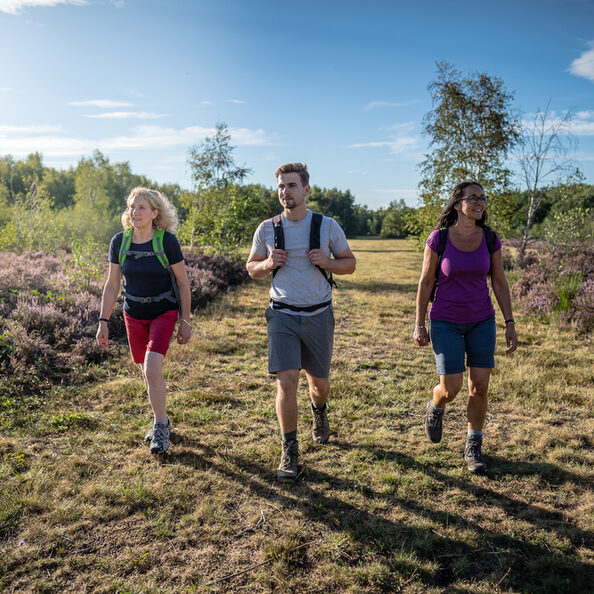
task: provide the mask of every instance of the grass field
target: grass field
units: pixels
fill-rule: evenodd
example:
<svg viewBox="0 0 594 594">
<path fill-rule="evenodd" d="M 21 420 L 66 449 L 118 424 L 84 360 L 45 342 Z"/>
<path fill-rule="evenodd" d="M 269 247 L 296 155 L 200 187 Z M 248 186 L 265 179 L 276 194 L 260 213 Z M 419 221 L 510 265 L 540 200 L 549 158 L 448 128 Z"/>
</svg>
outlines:
<svg viewBox="0 0 594 594">
<path fill-rule="evenodd" d="M 334 300 L 337 324 L 329 413 L 332 435 L 327 446 L 312 443 L 305 379 L 300 388 L 300 437 L 302 472 L 296 485 L 280 485 L 273 480 L 281 450 L 274 408 L 274 384 L 266 372 L 267 342 L 263 317 L 269 282 L 253 282 L 220 298 L 193 318 L 194 340 L 187 346 L 172 345 L 168 358 L 169 413 L 174 426 L 171 449 L 164 457 L 152 457 L 141 440 L 151 420 L 141 380 L 126 354 L 112 364 L 93 370 L 85 387 L 60 388 L 26 426 L 5 431 L 0 438 L 0 590 L 4 592 L 556 592 L 592 592 L 594 581 L 594 353 L 591 345 L 551 326 L 516 315 L 520 346 L 514 357 L 505 356 L 502 319 L 498 312 L 498 343 L 483 450 L 490 468 L 489 476 L 470 476 L 463 465 L 466 402 L 462 394 L 447 410 L 442 443 L 430 444 L 423 434 L 423 412 L 436 378 L 432 352 L 413 345 L 414 303 L 421 256 L 407 241 L 356 240 L 350 243 L 359 261 L 355 275 L 339 278 Z"/>
</svg>

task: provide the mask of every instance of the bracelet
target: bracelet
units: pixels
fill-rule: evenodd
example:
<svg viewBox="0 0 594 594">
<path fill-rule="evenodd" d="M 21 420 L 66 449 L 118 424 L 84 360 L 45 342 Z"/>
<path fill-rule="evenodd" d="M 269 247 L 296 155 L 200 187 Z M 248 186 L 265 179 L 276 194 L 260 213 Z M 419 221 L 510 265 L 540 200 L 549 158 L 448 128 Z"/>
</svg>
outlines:
<svg viewBox="0 0 594 594">
<path fill-rule="evenodd" d="M 190 328 L 191 328 L 191 324 L 190 323 L 187 319 L 181 318 L 180 324 L 184 322 L 187 323 Z"/>
<path fill-rule="evenodd" d="M 507 324 L 511 323 L 515 324 L 515 320 L 513 318 L 509 318 L 511 319 L 505 320 L 505 324 L 507 325 Z"/>
<path fill-rule="evenodd" d="M 103 317 L 99 317 L 98 320 L 98 322 L 102 322 L 101 321 L 108 323 L 109 321 L 108 319 Z"/>
<path fill-rule="evenodd" d="M 419 329 L 426 329 L 425 325 L 416 325 L 416 328 Z"/>
</svg>

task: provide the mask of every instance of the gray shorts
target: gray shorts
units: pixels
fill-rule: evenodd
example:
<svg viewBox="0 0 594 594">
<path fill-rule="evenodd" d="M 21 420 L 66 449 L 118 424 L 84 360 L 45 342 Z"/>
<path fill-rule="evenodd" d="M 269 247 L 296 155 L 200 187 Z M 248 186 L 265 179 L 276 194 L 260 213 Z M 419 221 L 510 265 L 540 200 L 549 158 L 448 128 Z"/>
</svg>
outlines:
<svg viewBox="0 0 594 594">
<path fill-rule="evenodd" d="M 288 314 L 269 307 L 266 311 L 266 318 L 268 325 L 268 367 L 271 374 L 281 370 L 294 369 L 305 369 L 310 375 L 320 378 L 329 378 L 330 365 L 332 356 L 335 322 L 332 306 L 315 315 L 307 316 Z"/>
</svg>

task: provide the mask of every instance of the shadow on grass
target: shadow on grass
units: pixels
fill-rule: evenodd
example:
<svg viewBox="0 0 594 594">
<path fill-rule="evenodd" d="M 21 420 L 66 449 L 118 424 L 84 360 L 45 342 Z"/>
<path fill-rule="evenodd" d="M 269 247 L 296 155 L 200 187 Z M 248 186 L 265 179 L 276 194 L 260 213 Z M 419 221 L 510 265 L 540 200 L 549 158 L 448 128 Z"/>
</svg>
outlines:
<svg viewBox="0 0 594 594">
<path fill-rule="evenodd" d="M 342 277 L 339 277 L 335 280 L 339 283 L 338 288 L 341 289 L 345 289 L 364 290 L 372 293 L 389 292 L 396 292 L 416 295 L 418 287 L 418 283 L 400 283 L 385 281 L 359 281 L 355 282 L 343 279 Z"/>
<path fill-rule="evenodd" d="M 355 249 L 353 251 L 355 255 L 363 253 L 379 253 L 383 254 L 388 253 L 411 253 L 411 250 L 401 249 Z"/>
<path fill-rule="evenodd" d="M 377 491 L 365 486 L 355 488 L 352 480 L 344 479 L 310 467 L 305 469 L 300 480 L 290 486 L 274 482 L 274 468 L 263 466 L 228 449 L 223 452 L 203 445 L 199 441 L 181 436 L 178 446 L 167 457 L 167 463 L 180 463 L 194 468 L 212 470 L 249 490 L 255 495 L 296 511 L 304 518 L 324 525 L 332 532 L 347 533 L 353 541 L 363 544 L 384 558 L 391 570 L 407 576 L 414 572 L 425 585 L 448 587 L 457 581 L 496 581 L 505 573 L 505 579 L 499 585 L 524 591 L 586 592 L 592 582 L 594 566 L 550 550 L 548 543 L 538 543 L 538 533 L 532 542 L 513 532 L 493 531 L 450 511 L 440 510 L 415 500 Z M 429 465 L 423 464 L 405 454 L 372 446 L 333 441 L 328 447 L 328 454 L 334 448 L 341 450 L 364 450 L 377 460 L 393 462 L 397 468 L 410 470 L 428 475 L 448 488 L 461 490 L 490 506 L 498 506 L 509 519 L 532 523 L 536 529 L 556 532 L 560 538 L 570 541 L 572 549 L 592 546 L 594 539 L 592 533 L 567 525 L 562 515 L 508 496 L 475 481 L 474 477 L 463 478 L 453 477 Z M 407 511 L 421 520 L 425 518 L 439 526 L 438 530 L 422 528 L 406 523 L 395 522 L 345 500 L 363 496 L 373 509 L 373 502 L 380 501 Z M 453 526 L 459 532 L 474 534 L 479 547 L 439 533 L 451 531 Z M 554 470 L 541 463 L 532 467 L 523 466 L 525 474 L 555 474 Z M 582 483 L 582 478 L 556 468 L 558 481 Z M 434 571 L 426 569 L 427 563 L 436 564 L 438 569 Z M 222 456 L 226 459 L 224 466 L 215 459 Z M 421 570 L 414 560 L 426 563 Z M 352 566 L 357 567 L 358 561 L 354 560 Z"/>
</svg>

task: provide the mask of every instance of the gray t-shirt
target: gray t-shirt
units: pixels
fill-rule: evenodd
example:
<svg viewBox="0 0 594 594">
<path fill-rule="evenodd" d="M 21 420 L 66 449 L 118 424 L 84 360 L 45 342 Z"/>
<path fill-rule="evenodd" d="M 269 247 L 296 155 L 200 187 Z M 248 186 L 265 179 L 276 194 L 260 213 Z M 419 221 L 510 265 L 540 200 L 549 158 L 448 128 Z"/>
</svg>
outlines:
<svg viewBox="0 0 594 594">
<path fill-rule="evenodd" d="M 310 262 L 308 255 L 312 212 L 308 209 L 306 217 L 298 221 L 290 221 L 282 213 L 282 222 L 286 249 L 288 253 L 287 261 L 278 271 L 272 280 L 270 295 L 273 299 L 297 306 L 308 306 L 329 301 L 332 297 L 331 287 L 318 268 Z M 344 231 L 334 219 L 324 216 L 320 227 L 320 247 L 328 257 L 341 253 L 349 247 Z M 251 253 L 267 258 L 274 248 L 274 226 L 271 218 L 259 224 L 253 238 Z M 312 312 L 293 312 L 288 309 L 283 309 L 283 313 L 306 315 L 312 315 Z M 316 310 L 313 314 L 320 313 L 324 310 Z"/>
</svg>

